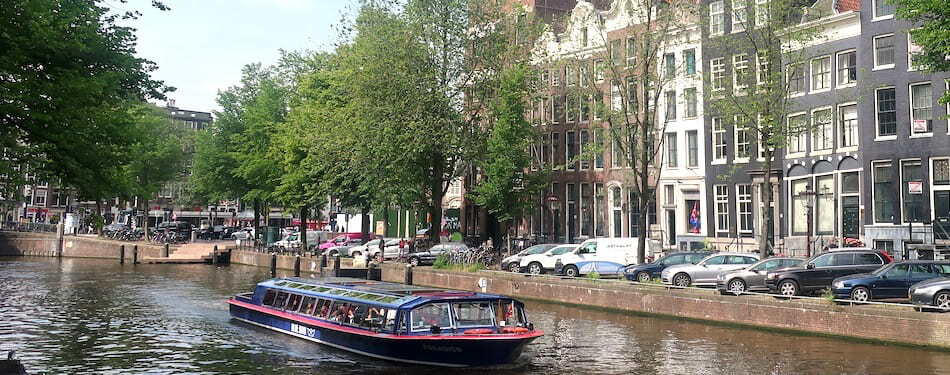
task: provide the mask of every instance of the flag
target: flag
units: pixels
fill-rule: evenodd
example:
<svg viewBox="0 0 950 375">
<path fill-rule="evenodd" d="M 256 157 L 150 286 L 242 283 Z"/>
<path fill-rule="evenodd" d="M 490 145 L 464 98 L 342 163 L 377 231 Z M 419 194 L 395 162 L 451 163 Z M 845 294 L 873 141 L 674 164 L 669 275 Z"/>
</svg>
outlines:
<svg viewBox="0 0 950 375">
<path fill-rule="evenodd" d="M 698 202 L 695 202 L 690 214 L 689 222 L 691 227 L 690 230 L 691 233 L 700 233 L 701 224 L 700 211 Z"/>
</svg>

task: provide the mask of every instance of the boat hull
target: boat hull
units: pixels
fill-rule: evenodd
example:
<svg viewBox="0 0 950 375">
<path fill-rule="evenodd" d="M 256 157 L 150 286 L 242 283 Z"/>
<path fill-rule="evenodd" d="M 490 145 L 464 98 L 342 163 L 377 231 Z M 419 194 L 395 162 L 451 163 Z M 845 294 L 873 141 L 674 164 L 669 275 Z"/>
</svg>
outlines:
<svg viewBox="0 0 950 375">
<path fill-rule="evenodd" d="M 235 319 L 307 340 L 360 354 L 382 359 L 415 364 L 455 367 L 490 366 L 509 364 L 515 361 L 529 342 L 542 335 L 539 330 L 523 334 L 497 335 L 447 335 L 413 336 L 376 333 L 278 311 L 232 299 L 230 303 L 230 315 Z"/>
</svg>

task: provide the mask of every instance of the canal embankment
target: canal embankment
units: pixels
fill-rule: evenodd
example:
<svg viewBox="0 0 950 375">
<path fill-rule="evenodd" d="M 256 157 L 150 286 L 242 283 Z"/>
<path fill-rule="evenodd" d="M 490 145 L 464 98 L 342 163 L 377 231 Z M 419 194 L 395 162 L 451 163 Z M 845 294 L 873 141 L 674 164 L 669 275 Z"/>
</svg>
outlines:
<svg viewBox="0 0 950 375">
<path fill-rule="evenodd" d="M 464 272 L 437 270 L 427 267 L 410 268 L 408 276 L 406 264 L 383 263 L 379 277 L 384 281 L 409 282 L 419 285 L 508 295 L 513 297 L 576 306 L 760 328 L 950 349 L 950 314 L 918 312 L 907 306 L 881 305 L 838 305 L 823 299 L 782 299 L 761 295 L 723 296 L 713 290 L 694 288 L 671 288 L 660 285 L 644 284 L 613 280 L 573 279 L 492 271 Z M 277 255 L 234 249 L 224 249 L 230 252 L 231 263 L 291 271 L 304 277 L 313 277 L 321 275 L 366 276 L 366 269 L 352 269 L 349 261 L 344 258 L 338 266 L 331 257 L 321 266 L 322 258 Z M 2 233 L 0 237 L 0 255 L 56 256 L 58 251 L 56 237 L 50 235 Z M 120 252 L 116 241 L 68 236 L 62 240 L 62 257 L 117 259 Z M 138 245 L 139 256 L 158 256 L 163 250 L 161 246 Z M 336 274 L 335 269 L 346 270 Z"/>
</svg>

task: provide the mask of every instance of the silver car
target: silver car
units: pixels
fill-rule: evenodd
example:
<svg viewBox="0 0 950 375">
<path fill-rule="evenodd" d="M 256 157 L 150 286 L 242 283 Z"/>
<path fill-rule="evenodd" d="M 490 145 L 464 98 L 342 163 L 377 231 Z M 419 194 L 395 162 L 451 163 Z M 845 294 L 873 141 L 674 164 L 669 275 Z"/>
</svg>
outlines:
<svg viewBox="0 0 950 375">
<path fill-rule="evenodd" d="M 720 273 L 717 278 L 717 288 L 721 294 L 738 294 L 749 291 L 768 291 L 765 281 L 766 274 L 771 271 L 799 265 L 805 260 L 800 258 L 782 257 L 771 257 L 763 260 L 738 270 Z"/>
<path fill-rule="evenodd" d="M 671 266 L 663 270 L 661 274 L 661 279 L 663 283 L 680 287 L 685 287 L 693 285 L 698 286 L 715 286 L 717 281 L 717 276 L 724 271 L 731 271 L 746 267 L 758 261 L 760 257 L 756 254 L 742 253 L 715 253 L 705 258 L 697 264 L 687 264 Z"/>
<path fill-rule="evenodd" d="M 908 295 L 911 303 L 915 305 L 917 309 L 923 310 L 935 308 L 944 311 L 950 310 L 950 278 L 945 277 L 923 281 L 912 285 L 909 289 Z"/>
</svg>

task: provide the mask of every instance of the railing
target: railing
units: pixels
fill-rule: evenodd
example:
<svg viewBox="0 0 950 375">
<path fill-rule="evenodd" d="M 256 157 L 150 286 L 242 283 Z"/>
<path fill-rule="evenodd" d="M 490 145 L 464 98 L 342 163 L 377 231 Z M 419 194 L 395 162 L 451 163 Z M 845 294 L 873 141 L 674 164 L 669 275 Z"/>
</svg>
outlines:
<svg viewBox="0 0 950 375">
<path fill-rule="evenodd" d="M 32 232 L 56 233 L 57 229 L 57 224 L 30 223 L 28 222 L 23 223 L 19 222 L 0 222 L 0 231 Z"/>
</svg>

